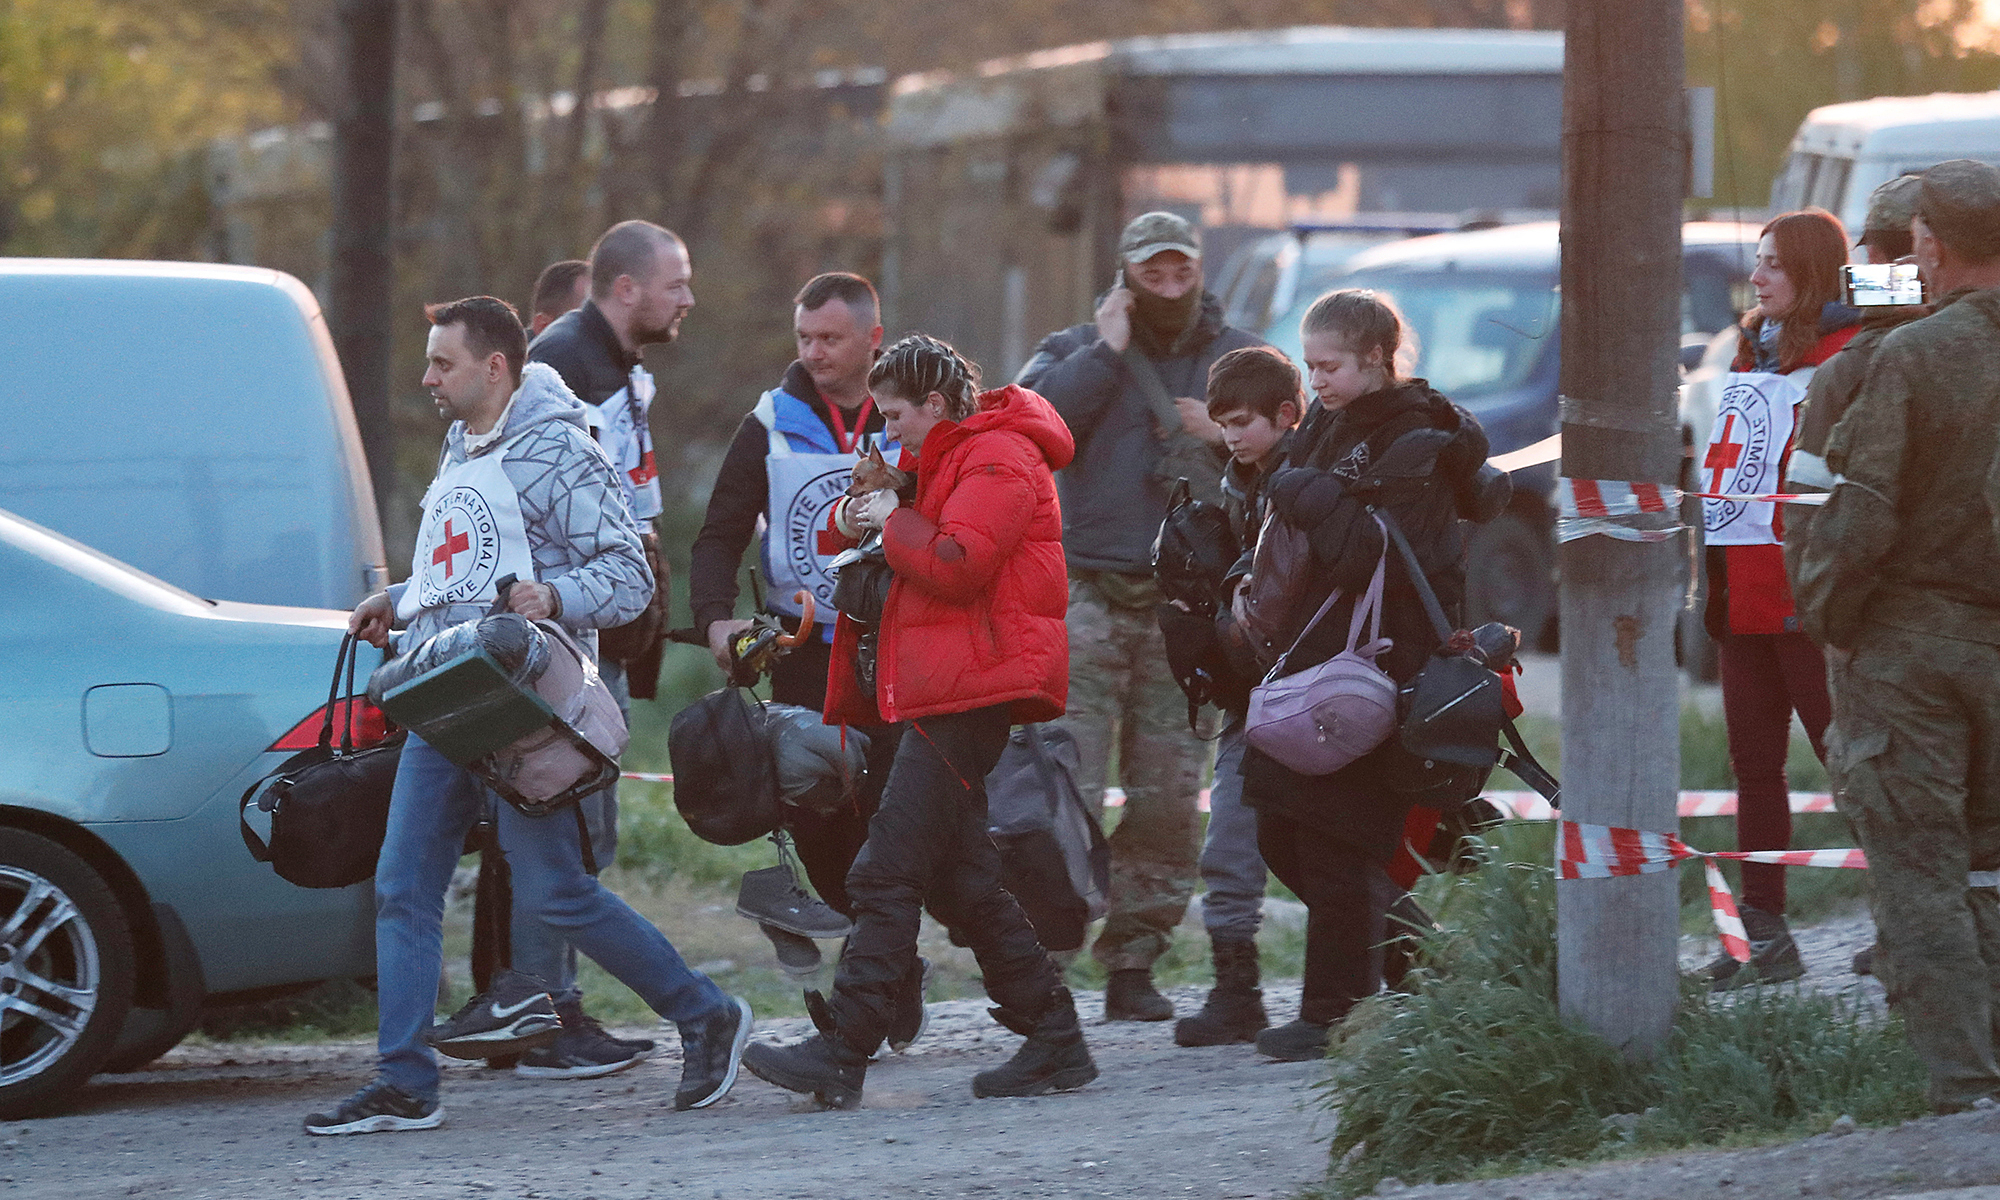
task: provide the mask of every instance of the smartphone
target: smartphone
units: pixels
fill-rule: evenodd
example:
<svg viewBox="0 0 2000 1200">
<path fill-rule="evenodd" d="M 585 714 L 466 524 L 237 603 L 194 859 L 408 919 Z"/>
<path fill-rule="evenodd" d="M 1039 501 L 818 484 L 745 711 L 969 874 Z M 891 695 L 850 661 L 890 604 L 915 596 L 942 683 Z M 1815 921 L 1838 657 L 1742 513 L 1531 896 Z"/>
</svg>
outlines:
<svg viewBox="0 0 2000 1200">
<path fill-rule="evenodd" d="M 1850 264 L 1842 267 L 1842 280 L 1846 303 L 1855 307 L 1918 305 L 1924 302 L 1922 286 L 1915 263 L 1891 263 L 1887 264 Z"/>
</svg>

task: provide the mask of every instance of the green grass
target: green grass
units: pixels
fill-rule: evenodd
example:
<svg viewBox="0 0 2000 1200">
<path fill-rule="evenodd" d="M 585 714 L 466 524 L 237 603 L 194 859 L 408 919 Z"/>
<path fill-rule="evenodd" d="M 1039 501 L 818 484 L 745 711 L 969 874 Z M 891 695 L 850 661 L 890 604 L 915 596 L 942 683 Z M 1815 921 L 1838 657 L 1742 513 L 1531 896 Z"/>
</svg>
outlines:
<svg viewBox="0 0 2000 1200">
<path fill-rule="evenodd" d="M 1502 1174 L 1645 1150 L 1759 1141 L 1818 1132 L 1844 1113 L 1865 1124 L 1889 1124 L 1925 1112 L 1923 1071 L 1904 1045 L 1899 1023 L 1857 1011 L 1838 998 L 1802 994 L 1794 988 L 1759 989 L 1715 1001 L 1697 989 L 1685 993 L 1669 1041 L 1652 1062 L 1629 1063 L 1599 1038 L 1563 1020 L 1556 1006 L 1555 879 L 1546 864 L 1546 830 L 1517 825 L 1495 832 L 1486 864 L 1469 876 L 1426 884 L 1445 931 L 1426 946 L 1434 965 L 1419 974 L 1416 994 L 1370 999 L 1347 1018 L 1321 1098 L 1340 1114 L 1332 1145 L 1328 1190 L 1339 1197 L 1364 1194 L 1389 1177 L 1416 1184 Z"/>
</svg>

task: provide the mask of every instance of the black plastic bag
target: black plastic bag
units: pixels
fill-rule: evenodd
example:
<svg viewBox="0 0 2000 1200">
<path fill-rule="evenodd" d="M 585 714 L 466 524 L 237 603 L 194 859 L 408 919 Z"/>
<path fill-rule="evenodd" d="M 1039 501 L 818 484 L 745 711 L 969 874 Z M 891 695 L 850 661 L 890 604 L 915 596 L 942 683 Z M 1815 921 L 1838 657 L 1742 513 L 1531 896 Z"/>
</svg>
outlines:
<svg viewBox="0 0 2000 1200">
<path fill-rule="evenodd" d="M 674 776 L 674 798 L 677 809 L 691 831 L 704 840 L 721 846 L 742 844 L 770 834 L 782 824 L 784 811 L 770 730 L 761 706 L 743 689 L 725 687 L 702 697 L 674 716 L 669 733 L 669 755 Z"/>
</svg>

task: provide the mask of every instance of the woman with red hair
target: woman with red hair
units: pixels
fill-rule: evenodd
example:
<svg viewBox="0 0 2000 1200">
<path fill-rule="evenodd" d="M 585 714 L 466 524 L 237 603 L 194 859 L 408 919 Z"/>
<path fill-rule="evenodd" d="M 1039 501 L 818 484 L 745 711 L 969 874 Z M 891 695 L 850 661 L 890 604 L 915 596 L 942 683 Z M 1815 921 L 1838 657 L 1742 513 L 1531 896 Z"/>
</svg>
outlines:
<svg viewBox="0 0 2000 1200">
<path fill-rule="evenodd" d="M 1711 543 L 1705 551 L 1709 585 L 1704 624 L 1719 644 L 1725 721 L 1731 764 L 1738 785 L 1737 844 L 1743 851 L 1788 849 L 1792 822 L 1785 766 L 1794 711 L 1822 760 L 1830 706 L 1822 650 L 1801 631 L 1782 558 L 1783 505 L 1773 505 L 1768 537 L 1716 545 L 1714 513 L 1727 502 L 1710 500 Z M 1777 216 L 1763 229 L 1751 281 L 1758 303 L 1743 317 L 1731 391 L 1739 378 L 1754 386 L 1758 376 L 1786 376 L 1797 387 L 1782 394 L 1801 397 L 1814 369 L 1844 346 L 1858 330 L 1861 313 L 1841 303 L 1840 267 L 1848 261 L 1848 239 L 1837 217 L 1813 207 Z M 1743 867 L 1743 919 L 1752 954 L 1746 965 L 1723 953 L 1700 972 L 1715 991 L 1799 977 L 1806 971 L 1785 920 L 1785 867 L 1745 863 Z M 1748 452 L 1754 434 L 1731 435 L 1719 420 L 1719 432 L 1701 461 L 1705 485 Z M 1792 444 L 1786 438 L 1768 489 L 1774 491 Z M 1795 427 L 1790 414 L 1774 414 L 1773 429 Z"/>
</svg>

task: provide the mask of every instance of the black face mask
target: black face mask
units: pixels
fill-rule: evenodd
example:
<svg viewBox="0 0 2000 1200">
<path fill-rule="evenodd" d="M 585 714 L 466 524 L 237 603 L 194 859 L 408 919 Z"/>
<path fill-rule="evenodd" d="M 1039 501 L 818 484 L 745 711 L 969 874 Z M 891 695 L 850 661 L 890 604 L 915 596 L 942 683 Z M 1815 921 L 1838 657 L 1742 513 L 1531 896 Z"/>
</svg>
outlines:
<svg viewBox="0 0 2000 1200">
<path fill-rule="evenodd" d="M 1145 290 L 1133 280 L 1128 272 L 1125 276 L 1125 284 L 1135 297 L 1132 319 L 1135 334 L 1143 350 L 1156 355 L 1166 353 L 1191 324 L 1199 311 L 1202 289 L 1199 282 L 1178 299 L 1168 299 Z"/>
</svg>

